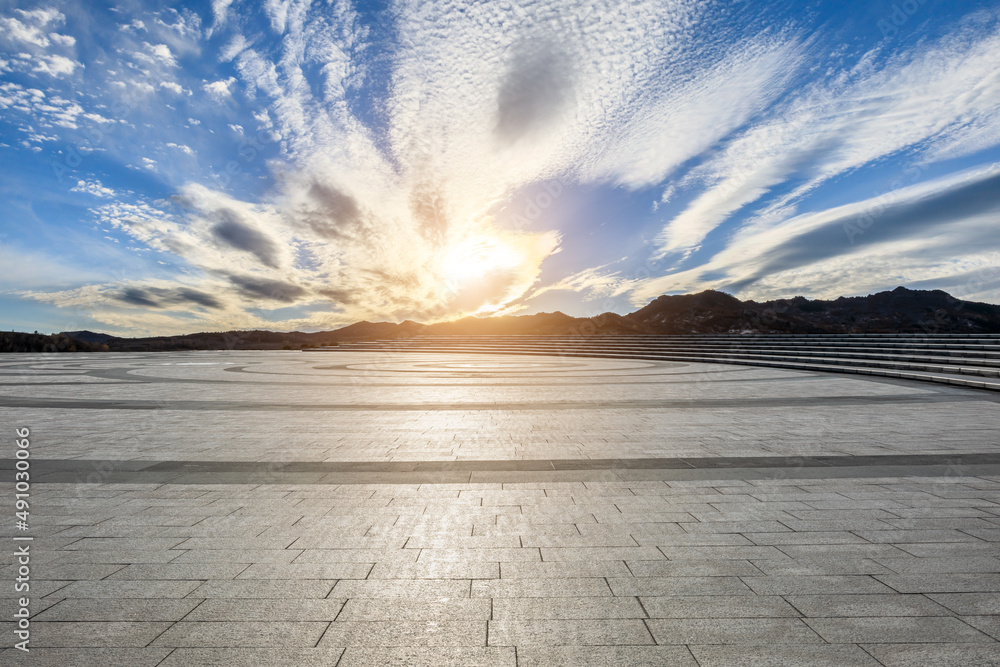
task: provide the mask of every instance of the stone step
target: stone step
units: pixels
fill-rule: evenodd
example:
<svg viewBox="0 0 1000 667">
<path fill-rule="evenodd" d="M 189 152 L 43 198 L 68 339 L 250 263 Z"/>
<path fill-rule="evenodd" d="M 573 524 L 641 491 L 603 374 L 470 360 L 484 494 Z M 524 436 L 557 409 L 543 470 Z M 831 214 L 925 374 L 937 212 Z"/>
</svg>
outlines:
<svg viewBox="0 0 1000 667">
<path fill-rule="evenodd" d="M 488 342 L 479 337 L 476 344 L 465 342 L 471 338 L 428 337 L 399 340 L 344 344 L 336 347 L 312 349 L 307 351 L 366 351 L 492 354 L 640 359 L 732 364 L 815 371 L 866 374 L 1000 391 L 1000 371 L 992 364 L 976 365 L 986 360 L 952 357 L 944 364 L 861 357 L 833 352 L 809 354 L 800 354 L 793 350 L 778 349 L 751 351 L 693 346 L 689 348 L 673 346 L 669 350 L 654 345 L 641 347 L 633 345 L 620 348 L 609 346 L 556 344 L 550 338 L 545 344 L 525 343 L 524 339 L 494 337 Z"/>
<path fill-rule="evenodd" d="M 813 341 L 869 341 L 893 344 L 904 342 L 949 342 L 995 344 L 1000 343 L 1000 334 L 942 334 L 934 335 L 912 334 L 751 334 L 686 334 L 682 335 L 666 334 L 608 334 L 596 335 L 578 333 L 563 335 L 523 334 L 442 334 L 413 336 L 412 340 L 451 340 L 455 339 L 500 340 L 520 340 L 533 339 L 556 340 L 624 339 L 633 340 L 686 340 L 695 341 L 724 340 L 759 341 L 768 342 L 776 340 L 792 341 L 796 340 Z"/>
<path fill-rule="evenodd" d="M 773 347 L 776 341 L 763 340 L 749 341 L 736 338 L 714 340 L 681 341 L 666 337 L 639 340 L 634 337 L 612 337 L 598 336 L 560 339 L 543 337 L 518 339 L 463 337 L 453 337 L 427 338 L 417 337 L 405 340 L 417 342 L 429 342 L 437 344 L 515 342 L 519 343 L 593 345 L 609 346 L 638 345 L 645 347 L 652 345 L 698 345 L 708 347 Z M 970 344 L 941 342 L 935 343 L 840 341 L 825 341 L 783 339 L 779 341 L 782 346 L 827 347 L 841 347 L 846 349 L 867 348 L 878 350 L 892 349 L 921 351 L 932 350 L 965 352 L 981 350 L 990 354 L 1000 354 L 1000 341 L 987 344 Z"/>
<path fill-rule="evenodd" d="M 653 349 L 647 350 L 584 350 L 566 347 L 555 349 L 541 349 L 531 346 L 482 346 L 461 345 L 448 347 L 420 346 L 411 348 L 412 351 L 442 352 L 484 353 L 499 352 L 547 354 L 557 356 L 571 352 L 597 354 L 615 354 L 615 356 L 629 358 L 634 355 L 644 358 L 673 359 L 695 355 L 720 361 L 733 362 L 741 360 L 772 361 L 790 361 L 798 363 L 811 363 L 823 365 L 835 365 L 869 367 L 989 377 L 1000 377 L 1000 368 L 979 367 L 971 360 L 962 360 L 969 362 L 962 365 L 917 363 L 863 359 L 859 360 L 833 355 L 818 356 L 814 358 L 791 354 L 738 353 L 716 353 L 706 354 L 695 350 L 689 351 L 680 350 L 670 351 Z M 383 348 L 359 348 L 363 349 L 385 349 Z"/>
<path fill-rule="evenodd" d="M 821 357 L 832 356 L 847 358 L 872 359 L 891 361 L 937 362 L 948 364 L 959 361 L 964 365 L 1000 367 L 1000 349 L 996 352 L 919 350 L 906 350 L 905 354 L 888 348 L 868 351 L 863 348 L 839 348 L 835 346 L 813 346 L 808 349 L 787 347 L 783 345 L 742 347 L 738 345 L 728 346 L 628 344 L 582 343 L 573 345 L 571 349 L 582 350 L 636 352 L 656 351 L 660 352 L 755 353 L 764 350 L 770 353 L 786 353 L 804 357 L 817 356 Z M 458 348 L 463 345 L 480 345 L 485 344 L 453 341 L 434 343 L 429 342 L 393 341 L 384 344 L 397 346 L 402 345 Z M 551 343 L 517 343 L 521 346 L 541 350 L 549 350 L 555 353 L 567 348 L 567 344 Z"/>
</svg>

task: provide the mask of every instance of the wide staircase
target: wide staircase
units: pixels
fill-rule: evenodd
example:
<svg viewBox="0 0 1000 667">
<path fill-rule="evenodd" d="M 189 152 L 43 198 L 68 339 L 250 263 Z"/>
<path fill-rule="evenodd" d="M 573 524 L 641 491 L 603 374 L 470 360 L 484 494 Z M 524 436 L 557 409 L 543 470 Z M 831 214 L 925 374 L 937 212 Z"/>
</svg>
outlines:
<svg viewBox="0 0 1000 667">
<path fill-rule="evenodd" d="M 800 370 L 863 374 L 941 383 L 1000 391 L 1000 334 L 769 334 L 765 335 L 711 335 L 535 336 L 529 335 L 483 336 L 428 336 L 369 342 L 343 343 L 335 347 L 322 347 L 315 350 L 475 353 L 640 359 L 761 366 Z"/>
</svg>

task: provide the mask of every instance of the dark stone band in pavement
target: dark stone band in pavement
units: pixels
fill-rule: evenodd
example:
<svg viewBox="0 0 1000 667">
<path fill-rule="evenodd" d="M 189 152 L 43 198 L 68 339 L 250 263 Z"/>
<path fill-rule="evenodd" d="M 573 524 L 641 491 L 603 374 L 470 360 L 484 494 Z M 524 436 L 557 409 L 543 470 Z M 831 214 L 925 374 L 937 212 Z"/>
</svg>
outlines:
<svg viewBox="0 0 1000 667">
<path fill-rule="evenodd" d="M 387 461 L 300 462 L 106 460 L 78 460 L 32 459 L 30 470 L 32 483 L 84 483 L 297 484 L 403 483 L 408 484 L 489 482 L 568 481 L 598 481 L 785 478 L 913 476 L 930 477 L 1000 474 L 1000 452 L 946 455 L 893 455 L 789 457 L 736 457 L 538 460 Z M 14 470 L 16 460 L 0 458 L 0 470 Z"/>
<path fill-rule="evenodd" d="M 869 396 L 843 396 L 662 400 L 523 402 L 473 402 L 393 404 L 322 404 L 231 401 L 78 399 L 6 396 L 0 396 L 0 407 L 54 409 L 143 410 L 226 411 L 484 411 L 491 410 L 514 411 L 524 410 L 635 409 L 688 409 L 835 406 L 852 406 L 880 404 L 947 403 L 982 400 L 978 394 L 900 394 Z"/>
</svg>

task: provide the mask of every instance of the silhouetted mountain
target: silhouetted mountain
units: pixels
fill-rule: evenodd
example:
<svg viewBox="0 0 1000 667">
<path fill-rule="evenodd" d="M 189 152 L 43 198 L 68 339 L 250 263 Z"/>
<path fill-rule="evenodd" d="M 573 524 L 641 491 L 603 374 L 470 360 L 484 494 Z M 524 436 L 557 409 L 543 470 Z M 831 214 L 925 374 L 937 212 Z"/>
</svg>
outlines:
<svg viewBox="0 0 1000 667">
<path fill-rule="evenodd" d="M 916 291 L 900 287 L 894 290 L 863 297 L 842 297 L 832 301 L 812 300 L 801 297 L 764 302 L 742 301 L 728 294 L 711 290 L 696 294 L 660 296 L 641 309 L 624 316 L 609 312 L 590 318 L 573 318 L 558 312 L 517 317 L 471 318 L 430 325 L 420 333 L 438 335 L 457 334 L 466 335 L 489 334 L 573 335 L 648 334 L 666 335 L 744 333 L 1000 333 L 1000 306 L 959 300 L 941 291 Z"/>
<path fill-rule="evenodd" d="M 339 340 L 364 340 L 394 338 L 411 336 L 421 332 L 427 326 L 416 322 L 408 320 L 401 323 L 380 322 L 376 323 L 365 321 L 359 322 L 328 333 L 334 336 Z"/>
<path fill-rule="evenodd" d="M 541 313 L 532 315 L 485 318 L 469 317 L 449 322 L 443 322 L 429 325 L 420 333 L 424 335 L 518 335 L 525 334 L 538 335 L 561 334 L 576 323 L 577 319 L 557 311 L 553 313 Z"/>
<path fill-rule="evenodd" d="M 64 334 L 47 335 L 38 333 L 6 332 L 0 332 L 0 353 L 25 352 L 35 353 L 50 352 L 78 352 L 101 351 L 105 349 L 103 345 L 89 343 L 72 338 Z"/>
<path fill-rule="evenodd" d="M 811 300 L 801 297 L 764 302 L 742 301 L 724 293 L 708 291 L 693 295 L 661 296 L 640 310 L 626 316 L 648 329 L 651 334 L 780 333 L 1000 333 L 1000 306 L 960 300 L 940 290 L 920 291 L 898 287 L 894 290 L 861 297 L 841 297 L 833 301 Z"/>
<path fill-rule="evenodd" d="M 116 337 L 108 334 L 92 332 L 88 330 L 83 330 L 81 331 L 62 332 L 58 335 L 75 339 L 76 341 L 80 341 L 88 343 L 105 343 L 109 340 Z"/>
<path fill-rule="evenodd" d="M 259 330 L 244 331 L 205 332 L 176 336 L 168 336 L 133 338 L 114 337 L 107 340 L 106 344 L 111 351 L 205 350 L 278 349 L 297 349 L 317 345 L 336 344 L 337 338 L 323 338 L 321 334 L 310 334 L 299 332 L 275 332 Z"/>
<path fill-rule="evenodd" d="M 760 331 L 763 326 L 769 331 L 785 332 L 792 328 L 803 329 L 805 333 L 811 331 L 804 322 L 796 322 L 787 326 L 775 326 L 777 322 L 761 322 L 753 302 L 743 302 L 732 296 L 718 291 L 707 291 L 697 294 L 669 296 L 660 296 L 646 306 L 625 317 L 641 326 L 647 333 L 670 334 L 719 333 L 746 331 Z"/>
<path fill-rule="evenodd" d="M 960 300 L 941 290 L 921 291 L 898 287 L 894 290 L 863 297 L 841 297 L 832 301 L 810 301 L 801 297 L 764 303 L 785 313 L 806 315 L 815 326 L 822 327 L 824 331 L 870 333 L 918 332 L 937 333 L 1000 333 L 1000 306 Z"/>
<path fill-rule="evenodd" d="M 408 320 L 400 323 L 362 321 L 336 330 L 313 333 L 256 331 L 205 332 L 178 336 L 123 338 L 88 331 L 68 332 L 52 336 L 11 332 L 0 334 L 0 352 L 87 351 L 134 351 L 231 349 L 298 349 L 337 344 L 341 342 L 406 338 L 418 335 L 552 335 L 575 336 L 646 334 L 675 335 L 694 334 L 817 333 L 1000 333 L 1000 306 L 960 300 L 940 290 L 923 291 L 900 288 L 863 297 L 843 297 L 828 301 L 796 297 L 765 302 L 743 301 L 722 292 L 707 291 L 696 294 L 660 296 L 642 308 L 625 316 L 609 312 L 589 318 L 575 318 L 560 312 L 489 318 L 469 318 L 426 325 Z"/>
</svg>

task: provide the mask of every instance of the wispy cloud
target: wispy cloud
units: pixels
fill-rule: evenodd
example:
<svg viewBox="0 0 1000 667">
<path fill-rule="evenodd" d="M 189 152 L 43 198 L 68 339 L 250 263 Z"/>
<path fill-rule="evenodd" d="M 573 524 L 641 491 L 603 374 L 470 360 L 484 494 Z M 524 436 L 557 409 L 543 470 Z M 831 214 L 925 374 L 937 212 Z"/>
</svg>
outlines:
<svg viewBox="0 0 1000 667">
<path fill-rule="evenodd" d="M 661 253 L 678 252 L 696 246 L 713 230 L 737 212 L 791 180 L 805 176 L 804 181 L 780 199 L 780 206 L 787 214 L 802 197 L 830 179 L 908 149 L 924 160 L 959 157 L 995 144 L 1000 121 L 1000 75 L 997 71 L 995 54 L 1000 48 L 1000 33 L 995 29 L 987 33 L 957 31 L 954 35 L 912 52 L 890 56 L 877 66 L 878 52 L 863 55 L 858 65 L 827 81 L 816 82 L 731 142 L 716 157 L 694 171 L 689 178 L 709 185 L 690 205 L 666 226 L 661 237 Z"/>
<path fill-rule="evenodd" d="M 796 215 L 775 225 L 748 226 L 736 233 L 727 247 L 701 266 L 664 277 L 636 282 L 630 290 L 635 303 L 641 303 L 662 293 L 710 288 L 727 289 L 760 299 L 788 295 L 789 291 L 827 297 L 881 289 L 913 280 L 944 279 L 963 269 L 955 262 L 976 262 L 995 253 L 996 216 L 1000 211 L 1000 164 L 944 177 L 899 189 L 888 202 L 881 195 L 818 212 Z"/>
</svg>

